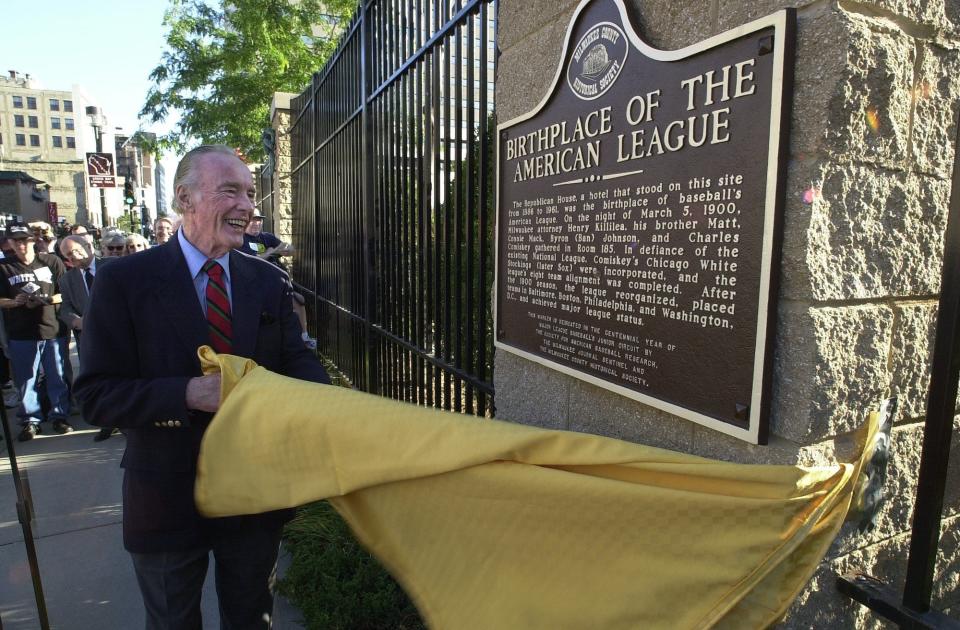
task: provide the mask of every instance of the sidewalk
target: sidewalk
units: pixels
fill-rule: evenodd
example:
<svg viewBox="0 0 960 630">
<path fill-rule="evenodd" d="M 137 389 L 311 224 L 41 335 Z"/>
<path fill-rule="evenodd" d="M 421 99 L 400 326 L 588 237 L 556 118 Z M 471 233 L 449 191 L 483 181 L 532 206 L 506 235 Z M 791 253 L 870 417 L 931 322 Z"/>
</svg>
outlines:
<svg viewBox="0 0 960 630">
<path fill-rule="evenodd" d="M 32 494 L 35 517 L 32 522 L 50 627 L 65 630 L 137 629 L 144 625 L 142 602 L 128 555 L 123 549 L 121 523 L 122 508 L 121 493 L 122 472 L 119 466 L 126 439 L 121 435 L 95 444 L 92 439 L 96 431 L 77 417 L 69 419 L 77 431 L 66 435 L 54 435 L 46 422 L 43 433 L 30 442 L 14 444 L 19 470 L 27 477 Z M 16 495 L 5 443 L 0 442 L 0 618 L 3 630 L 35 630 L 40 626 L 30 571 L 16 508 Z M 211 562 L 203 592 L 204 628 L 220 628 Z M 299 612 L 279 597 L 273 627 L 279 630 L 300 629 Z M 15 409 L 7 409 L 13 437 L 17 435 Z"/>
</svg>

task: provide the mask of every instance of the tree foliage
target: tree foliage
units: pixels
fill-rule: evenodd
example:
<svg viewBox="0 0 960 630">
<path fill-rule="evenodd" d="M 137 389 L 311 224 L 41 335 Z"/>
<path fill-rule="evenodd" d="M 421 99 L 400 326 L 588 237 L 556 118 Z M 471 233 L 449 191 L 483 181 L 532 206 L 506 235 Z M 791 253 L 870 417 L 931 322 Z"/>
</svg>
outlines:
<svg viewBox="0 0 960 630">
<path fill-rule="evenodd" d="M 312 72 L 319 70 L 331 53 L 356 4 L 356 0 L 219 0 L 171 0 L 171 5 L 165 14 L 166 47 L 160 62 L 149 76 L 153 83 L 139 116 L 154 123 L 162 122 L 170 116 L 180 115 L 171 132 L 158 138 L 158 146 L 181 152 L 193 143 L 220 143 L 235 147 L 257 162 L 262 159 L 261 133 L 269 124 L 269 105 L 275 91 L 300 92 L 308 84 Z"/>
</svg>

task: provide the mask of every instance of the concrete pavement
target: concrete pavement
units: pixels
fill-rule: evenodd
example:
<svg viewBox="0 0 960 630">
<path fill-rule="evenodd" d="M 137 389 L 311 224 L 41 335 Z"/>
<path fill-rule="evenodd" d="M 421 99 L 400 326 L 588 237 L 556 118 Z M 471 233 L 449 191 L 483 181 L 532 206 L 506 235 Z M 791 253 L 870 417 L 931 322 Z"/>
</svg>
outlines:
<svg viewBox="0 0 960 630">
<path fill-rule="evenodd" d="M 14 443 L 20 473 L 26 473 L 32 494 L 35 514 L 33 525 L 41 576 L 51 628 L 66 630 L 136 629 L 144 626 L 142 603 L 129 558 L 122 546 L 121 519 L 121 472 L 119 465 L 126 439 L 119 435 L 98 444 L 91 441 L 96 430 L 74 416 L 70 422 L 78 429 L 70 435 L 55 435 L 44 422 L 44 433 L 28 443 Z M 21 526 L 16 515 L 16 494 L 5 444 L 0 444 L 0 617 L 3 630 L 33 630 L 40 627 Z M 220 627 L 211 567 L 204 587 L 203 602 L 204 629 Z M 281 630 L 300 628 L 298 611 L 280 598 L 275 608 L 274 628 Z M 11 433 L 16 437 L 15 414 L 10 412 Z"/>
</svg>

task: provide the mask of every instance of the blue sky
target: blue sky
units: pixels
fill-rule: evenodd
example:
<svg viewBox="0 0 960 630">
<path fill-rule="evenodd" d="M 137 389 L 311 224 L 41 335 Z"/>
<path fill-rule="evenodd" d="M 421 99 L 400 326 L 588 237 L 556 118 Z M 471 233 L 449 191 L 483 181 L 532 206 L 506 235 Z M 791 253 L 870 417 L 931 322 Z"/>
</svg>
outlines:
<svg viewBox="0 0 960 630">
<path fill-rule="evenodd" d="M 45 88 L 69 90 L 77 82 L 103 108 L 110 126 L 120 126 L 129 132 L 140 128 L 137 115 L 143 105 L 150 83 L 148 75 L 160 61 L 165 32 L 161 20 L 170 0 L 101 1 L 79 2 L 75 0 L 37 0 L 16 10 L 5 10 L 4 37 L 0 38 L 0 72 L 11 70 L 32 74 Z M 176 156 L 168 156 L 163 160 L 169 182 L 176 163 Z M 175 121 L 169 120 L 165 126 L 144 125 L 146 130 L 162 133 Z"/>
</svg>

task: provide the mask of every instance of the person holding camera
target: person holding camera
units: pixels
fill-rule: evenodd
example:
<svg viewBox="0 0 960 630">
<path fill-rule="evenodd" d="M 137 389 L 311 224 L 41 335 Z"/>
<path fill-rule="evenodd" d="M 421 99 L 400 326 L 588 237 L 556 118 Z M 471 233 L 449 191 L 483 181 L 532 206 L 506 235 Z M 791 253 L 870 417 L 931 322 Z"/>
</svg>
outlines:
<svg viewBox="0 0 960 630">
<path fill-rule="evenodd" d="M 6 235 L 12 242 L 15 256 L 0 261 L 0 273 L 7 282 L 0 282 L 0 307 L 9 339 L 8 345 L 15 383 L 21 398 L 18 414 L 22 427 L 18 439 L 24 442 L 41 432 L 40 423 L 44 420 L 37 388 L 37 383 L 42 365 L 47 395 L 50 401 L 50 408 L 47 415 L 54 431 L 61 434 L 72 432 L 73 428 L 67 421 L 70 411 L 70 399 L 63 366 L 68 347 L 68 337 L 62 335 L 55 308 L 61 301 L 59 282 L 66 270 L 62 261 L 53 254 L 35 252 L 35 235 L 30 226 L 17 222 L 7 224 Z"/>
<path fill-rule="evenodd" d="M 38 253 L 52 253 L 59 257 L 58 250 L 58 240 L 56 234 L 50 224 L 42 221 L 32 222 L 28 224 L 32 229 L 36 240 L 34 247 Z"/>
</svg>

